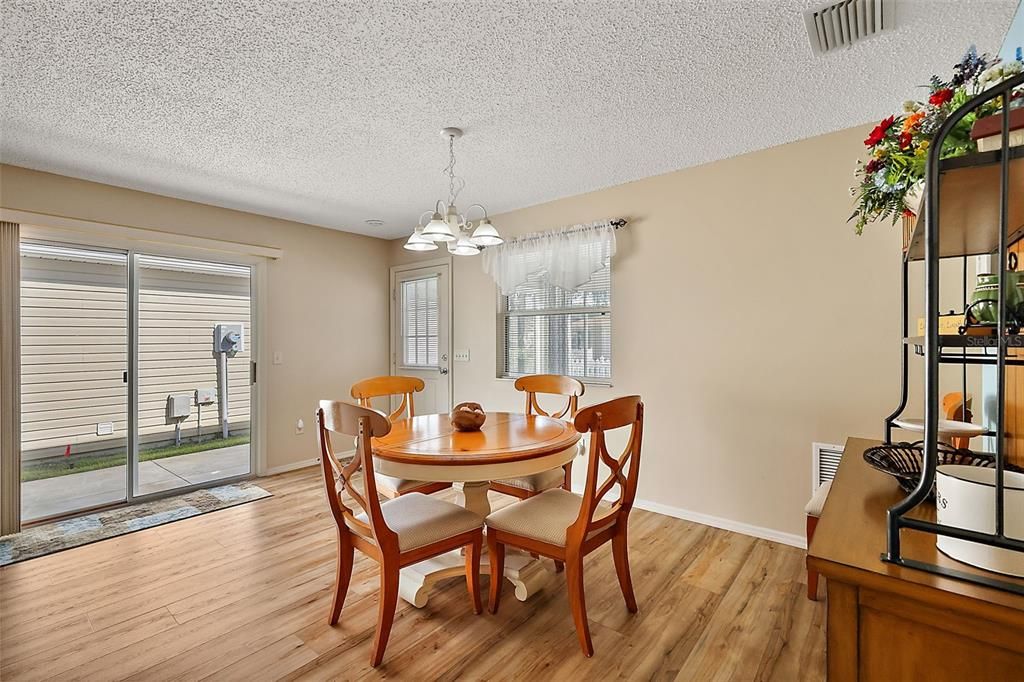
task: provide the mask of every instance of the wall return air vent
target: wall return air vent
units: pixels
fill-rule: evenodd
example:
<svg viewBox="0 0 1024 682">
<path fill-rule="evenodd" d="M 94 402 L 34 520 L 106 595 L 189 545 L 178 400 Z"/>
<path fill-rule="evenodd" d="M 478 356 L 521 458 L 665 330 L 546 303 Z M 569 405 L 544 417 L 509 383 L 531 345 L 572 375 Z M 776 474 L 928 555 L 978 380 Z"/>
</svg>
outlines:
<svg viewBox="0 0 1024 682">
<path fill-rule="evenodd" d="M 849 47 L 855 43 L 878 34 L 883 31 L 894 28 L 895 0 L 842 0 L 804 12 L 804 18 L 812 51 L 816 54 L 825 54 Z"/>
</svg>

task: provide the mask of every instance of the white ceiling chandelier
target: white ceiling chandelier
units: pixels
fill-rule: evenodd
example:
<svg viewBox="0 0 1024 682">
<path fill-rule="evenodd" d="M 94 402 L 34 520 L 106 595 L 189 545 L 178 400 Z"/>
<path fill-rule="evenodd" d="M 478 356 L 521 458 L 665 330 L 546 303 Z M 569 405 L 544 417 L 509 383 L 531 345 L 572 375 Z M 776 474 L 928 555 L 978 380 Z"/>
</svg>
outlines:
<svg viewBox="0 0 1024 682">
<path fill-rule="evenodd" d="M 448 138 L 449 152 L 449 164 L 444 170 L 449 179 L 449 192 L 447 204 L 442 200 L 436 200 L 434 209 L 421 215 L 414 231 L 403 247 L 412 251 L 430 251 L 438 249 L 438 243 L 445 243 L 450 254 L 463 256 L 477 255 L 483 247 L 500 245 L 504 240 L 490 221 L 485 208 L 479 204 L 473 204 L 467 210 L 465 215 L 459 213 L 455 205 L 456 198 L 465 185 L 464 179 L 455 175 L 454 141 L 464 133 L 460 128 L 446 127 L 441 132 L 442 136 Z M 473 208 L 479 208 L 484 214 L 475 225 L 466 218 Z M 429 216 L 429 220 L 424 226 L 423 219 Z"/>
</svg>

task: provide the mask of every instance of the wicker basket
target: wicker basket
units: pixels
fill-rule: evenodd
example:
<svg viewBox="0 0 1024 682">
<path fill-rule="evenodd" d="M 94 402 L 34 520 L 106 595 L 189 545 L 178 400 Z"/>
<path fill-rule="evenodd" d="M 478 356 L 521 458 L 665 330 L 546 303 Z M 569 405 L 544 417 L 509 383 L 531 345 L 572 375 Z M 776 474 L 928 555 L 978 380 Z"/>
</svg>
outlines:
<svg viewBox="0 0 1024 682">
<path fill-rule="evenodd" d="M 923 457 L 923 441 L 910 442 L 902 442 L 886 445 L 874 446 L 864 451 L 863 457 L 872 467 L 895 478 L 903 490 L 910 492 L 915 488 L 921 476 Z M 944 443 L 938 443 L 937 461 L 939 465 L 952 464 L 992 468 L 996 467 L 994 456 L 965 449 L 958 449 Z M 1024 469 L 1005 463 L 1004 470 L 1024 473 Z M 935 489 L 934 484 L 929 494 L 929 499 L 934 499 Z"/>
<path fill-rule="evenodd" d="M 452 426 L 458 431 L 479 431 L 486 420 L 486 414 L 479 403 L 469 402 L 464 402 L 455 406 L 452 411 L 450 416 Z"/>
</svg>

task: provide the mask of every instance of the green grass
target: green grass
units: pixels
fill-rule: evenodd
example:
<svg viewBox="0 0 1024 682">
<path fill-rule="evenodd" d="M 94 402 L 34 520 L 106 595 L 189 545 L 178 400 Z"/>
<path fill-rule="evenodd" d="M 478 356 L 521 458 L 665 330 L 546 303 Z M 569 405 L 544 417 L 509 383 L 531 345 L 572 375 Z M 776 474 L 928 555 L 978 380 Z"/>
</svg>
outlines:
<svg viewBox="0 0 1024 682">
<path fill-rule="evenodd" d="M 39 480 L 124 465 L 126 461 L 126 452 L 105 454 L 74 456 L 67 458 L 54 458 L 26 463 L 22 467 L 21 478 L 23 482 Z M 168 446 L 146 450 L 140 453 L 140 461 L 150 461 L 249 443 L 249 435 L 242 435 L 221 439 L 212 439 L 197 443 L 185 443 L 179 446 Z"/>
</svg>

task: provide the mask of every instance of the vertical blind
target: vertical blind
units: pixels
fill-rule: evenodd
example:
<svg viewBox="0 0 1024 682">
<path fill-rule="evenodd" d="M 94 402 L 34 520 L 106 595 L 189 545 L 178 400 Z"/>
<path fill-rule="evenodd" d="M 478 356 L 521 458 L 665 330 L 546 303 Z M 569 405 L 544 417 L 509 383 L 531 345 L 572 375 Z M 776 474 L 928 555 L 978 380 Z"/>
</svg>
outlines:
<svg viewBox="0 0 1024 682">
<path fill-rule="evenodd" d="M 609 263 L 593 274 L 590 281 L 575 290 L 566 290 L 544 282 L 541 273 L 534 273 L 510 295 L 500 297 L 500 328 L 504 329 L 503 355 L 499 372 L 506 378 L 538 373 L 554 373 L 599 382 L 611 380 L 611 274 Z"/>
<path fill-rule="evenodd" d="M 425 278 L 403 281 L 400 287 L 400 300 L 402 315 L 402 333 L 403 365 L 409 367 L 438 367 L 438 333 L 439 329 L 438 310 L 438 275 Z"/>
</svg>

